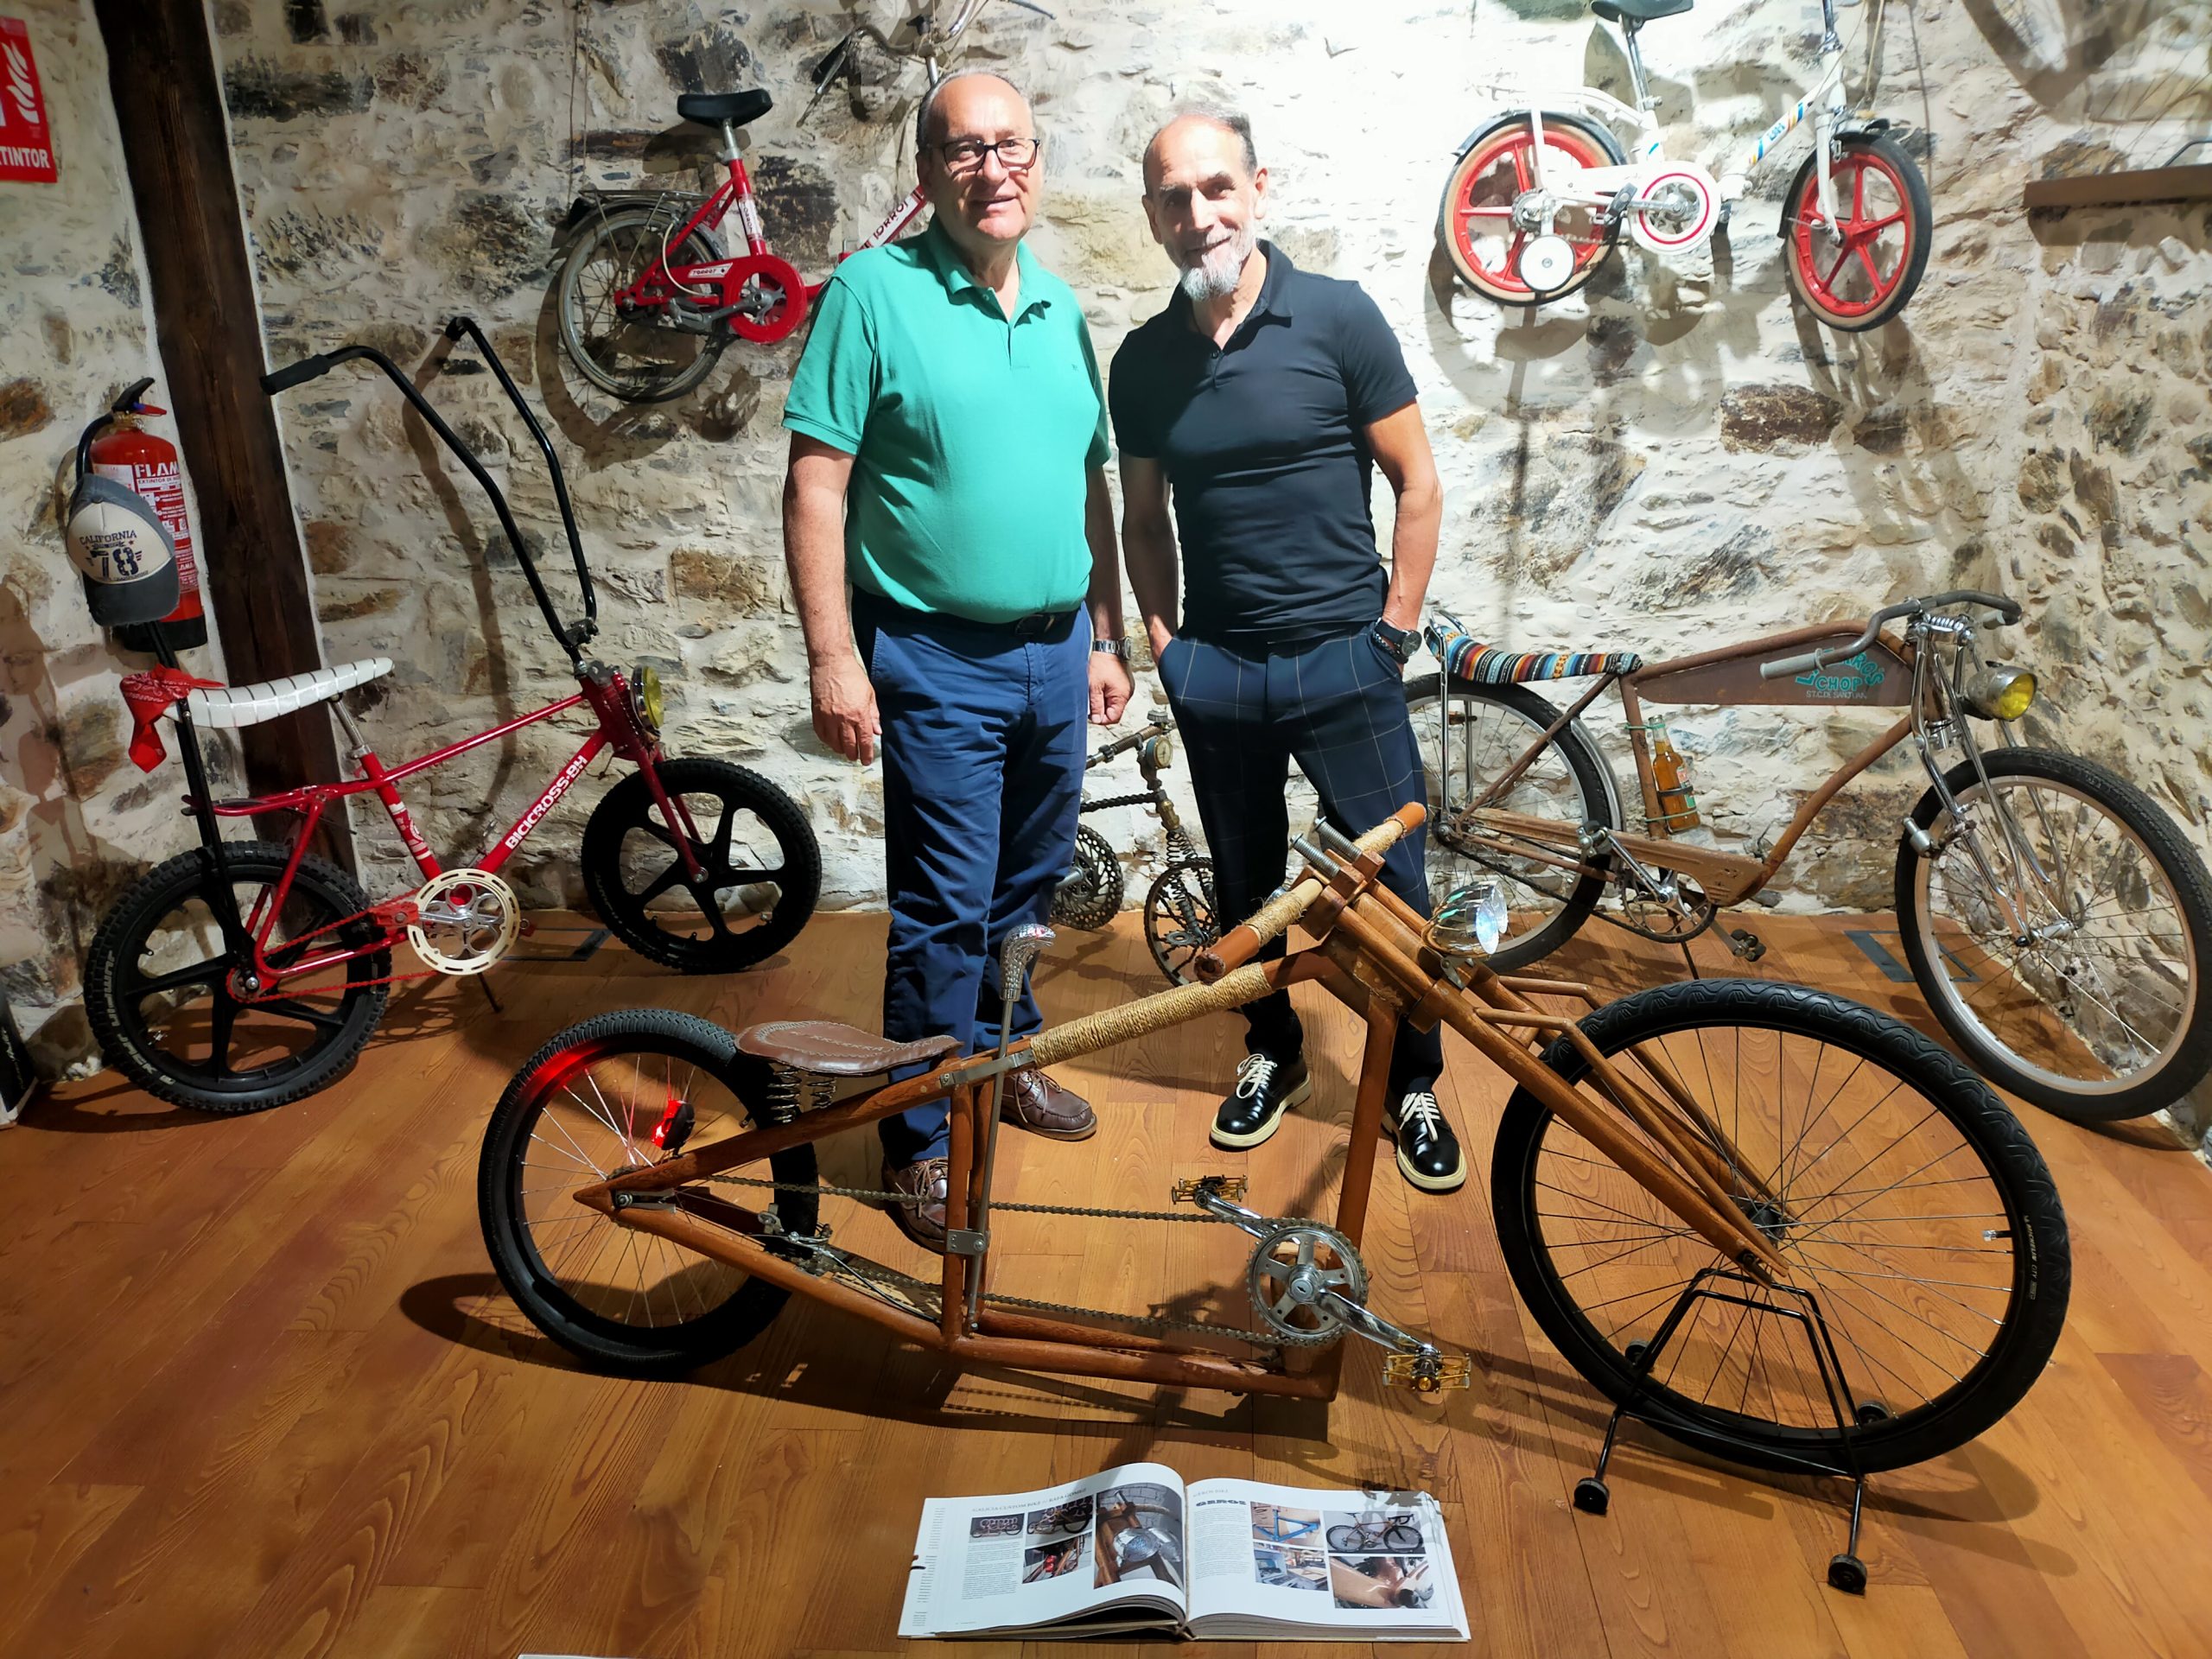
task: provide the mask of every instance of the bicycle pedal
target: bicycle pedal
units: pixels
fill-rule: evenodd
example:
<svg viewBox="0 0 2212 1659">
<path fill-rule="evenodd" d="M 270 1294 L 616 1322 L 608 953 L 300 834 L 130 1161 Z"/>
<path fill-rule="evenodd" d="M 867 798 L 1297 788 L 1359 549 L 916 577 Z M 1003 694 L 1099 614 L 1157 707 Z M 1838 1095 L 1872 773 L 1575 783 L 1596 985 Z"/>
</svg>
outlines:
<svg viewBox="0 0 2212 1659">
<path fill-rule="evenodd" d="M 1219 1197 L 1233 1202 L 1243 1198 L 1248 1189 L 1248 1178 L 1239 1175 L 1221 1175 L 1217 1174 L 1176 1180 L 1172 1188 L 1172 1201 L 1178 1204 L 1194 1203 L 1201 1192 L 1210 1191 Z"/>
<path fill-rule="evenodd" d="M 1472 1385 L 1471 1363 L 1466 1356 L 1441 1354 L 1432 1351 L 1401 1351 L 1387 1355 L 1382 1366 L 1385 1386 L 1405 1388 L 1420 1394 L 1435 1394 L 1446 1389 L 1469 1389 Z"/>
</svg>

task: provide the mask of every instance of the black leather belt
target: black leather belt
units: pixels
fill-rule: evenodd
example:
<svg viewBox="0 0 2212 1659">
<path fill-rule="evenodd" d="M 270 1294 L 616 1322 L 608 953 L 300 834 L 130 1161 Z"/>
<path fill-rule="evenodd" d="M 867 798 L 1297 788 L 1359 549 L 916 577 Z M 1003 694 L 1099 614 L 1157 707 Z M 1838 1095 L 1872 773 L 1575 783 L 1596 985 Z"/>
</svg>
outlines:
<svg viewBox="0 0 2212 1659">
<path fill-rule="evenodd" d="M 988 621 L 944 613 L 921 611 L 855 587 L 853 594 L 854 609 L 869 611 L 879 621 L 892 619 L 924 626 L 945 626 L 993 634 L 1009 635 L 1027 641 L 1064 638 L 1082 610 L 1080 607 L 1061 611 L 1039 611 L 1007 620 Z"/>
</svg>

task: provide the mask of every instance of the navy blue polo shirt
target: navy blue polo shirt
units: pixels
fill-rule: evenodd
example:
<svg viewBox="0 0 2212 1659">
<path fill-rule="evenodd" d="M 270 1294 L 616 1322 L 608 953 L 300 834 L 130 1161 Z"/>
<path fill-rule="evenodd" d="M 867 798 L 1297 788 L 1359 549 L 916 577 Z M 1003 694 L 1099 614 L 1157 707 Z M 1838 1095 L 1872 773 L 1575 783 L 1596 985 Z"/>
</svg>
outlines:
<svg viewBox="0 0 2212 1659">
<path fill-rule="evenodd" d="M 1108 397 L 1116 440 L 1122 454 L 1158 460 L 1170 485 L 1185 575 L 1180 632 L 1244 651 L 1286 650 L 1357 630 L 1380 616 L 1388 588 L 1369 504 L 1374 462 L 1364 429 L 1417 398 L 1397 340 L 1372 300 L 1356 284 L 1301 271 L 1274 245 L 1262 242 L 1268 270 L 1257 302 L 1224 347 L 1192 328 L 1191 303 L 1183 294 L 1126 338 L 1112 361 Z"/>
</svg>

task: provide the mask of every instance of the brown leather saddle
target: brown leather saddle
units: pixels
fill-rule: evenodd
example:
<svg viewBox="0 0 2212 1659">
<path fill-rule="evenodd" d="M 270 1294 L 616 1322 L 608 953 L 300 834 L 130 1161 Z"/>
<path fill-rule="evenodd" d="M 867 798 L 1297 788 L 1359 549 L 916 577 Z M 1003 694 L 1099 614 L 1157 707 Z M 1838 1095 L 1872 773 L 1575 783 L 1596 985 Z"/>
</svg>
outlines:
<svg viewBox="0 0 2212 1659">
<path fill-rule="evenodd" d="M 842 1023 L 823 1020 L 787 1020 L 757 1025 L 739 1033 L 735 1040 L 739 1052 L 768 1062 L 817 1075 L 849 1078 L 870 1077 L 902 1066 L 934 1060 L 958 1047 L 955 1038 L 941 1035 L 900 1044 Z"/>
</svg>

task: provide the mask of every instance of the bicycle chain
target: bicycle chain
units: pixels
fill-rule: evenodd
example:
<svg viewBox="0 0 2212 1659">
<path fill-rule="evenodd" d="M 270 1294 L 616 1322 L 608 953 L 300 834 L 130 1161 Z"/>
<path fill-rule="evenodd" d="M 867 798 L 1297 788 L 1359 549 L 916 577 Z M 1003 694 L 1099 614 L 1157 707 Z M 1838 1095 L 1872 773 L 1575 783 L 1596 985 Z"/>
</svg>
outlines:
<svg viewBox="0 0 2212 1659">
<path fill-rule="evenodd" d="M 1020 1297 L 986 1290 L 981 1300 L 998 1306 L 1109 1320 L 1155 1334 L 1170 1330 L 1225 1336 L 1260 1347 L 1323 1346 L 1338 1339 L 1344 1332 L 1335 1330 L 1300 1336 L 1183 1319 L 1164 1314 L 1145 1315 Z M 1003 1200 L 993 1202 L 991 1209 L 1059 1216 L 1230 1225 L 1225 1218 L 1205 1213 L 1135 1211 L 1031 1204 Z M 918 1205 L 931 1201 L 924 1195 L 813 1183 L 785 1182 L 716 1173 L 706 1179 L 715 1183 L 848 1198 L 867 1202 Z M 942 1286 L 886 1268 L 865 1268 L 840 1251 L 837 1262 L 862 1279 L 939 1292 Z M 1306 1218 L 1262 1217 L 1275 1228 L 1294 1225 L 1319 1226 L 1323 1224 Z"/>
</svg>

